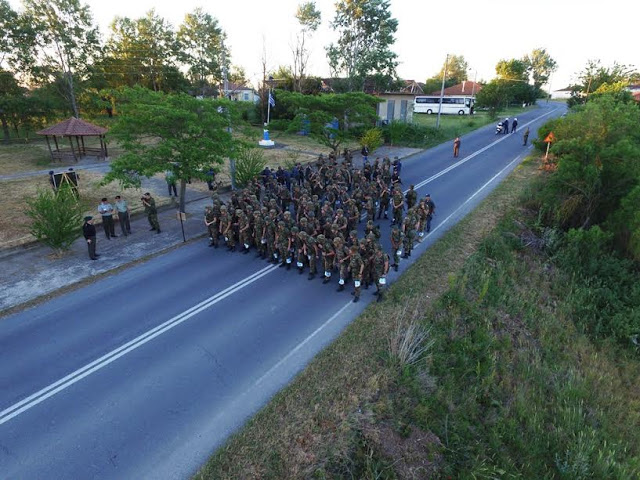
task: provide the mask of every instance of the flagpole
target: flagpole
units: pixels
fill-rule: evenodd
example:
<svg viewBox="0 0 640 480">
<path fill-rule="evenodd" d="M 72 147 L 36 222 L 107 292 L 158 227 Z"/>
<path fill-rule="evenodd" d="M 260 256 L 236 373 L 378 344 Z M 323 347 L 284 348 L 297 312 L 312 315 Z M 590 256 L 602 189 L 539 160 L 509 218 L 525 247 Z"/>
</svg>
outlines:
<svg viewBox="0 0 640 480">
<path fill-rule="evenodd" d="M 269 86 L 268 99 L 268 106 L 267 121 L 267 125 L 269 124 L 270 120 L 270 116 L 271 98 L 271 86 Z"/>
</svg>

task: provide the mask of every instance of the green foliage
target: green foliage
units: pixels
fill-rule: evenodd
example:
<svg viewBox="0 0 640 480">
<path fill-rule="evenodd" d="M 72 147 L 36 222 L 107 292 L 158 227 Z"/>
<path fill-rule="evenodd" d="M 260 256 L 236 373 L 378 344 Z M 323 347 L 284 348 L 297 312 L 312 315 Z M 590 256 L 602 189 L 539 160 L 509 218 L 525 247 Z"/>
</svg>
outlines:
<svg viewBox="0 0 640 480">
<path fill-rule="evenodd" d="M 139 87 L 134 89 L 124 89 L 118 92 L 118 104 L 121 112 L 110 133 L 118 139 L 125 152 L 111 163 L 111 171 L 105 176 L 104 184 L 118 179 L 124 186 L 138 186 L 142 175 L 148 177 L 171 169 L 182 184 L 190 178 L 206 179 L 206 173 L 212 165 L 222 164 L 226 158 L 233 154 L 237 143 L 227 128 L 237 118 L 233 102 L 223 100 L 197 99 L 185 94 L 168 95 Z M 184 189 L 181 187 L 180 204 L 184 210 Z"/>
<path fill-rule="evenodd" d="M 45 2 L 38 0 L 24 0 L 24 24 L 29 25 L 32 32 L 30 48 L 30 59 L 26 64 L 31 75 L 42 82 L 50 82 L 60 78 L 65 88 L 60 92 L 68 102 L 75 116 L 80 115 L 76 101 L 77 79 L 87 72 L 87 67 L 98 54 L 100 46 L 98 28 L 94 23 L 88 6 L 80 4 L 79 0 L 49 0 Z"/>
<path fill-rule="evenodd" d="M 369 148 L 370 152 L 374 152 L 378 148 L 384 143 L 384 138 L 382 130 L 378 128 L 374 128 L 366 130 L 360 138 L 360 145 L 363 146 L 365 145 Z"/>
<path fill-rule="evenodd" d="M 602 65 L 600 60 L 589 60 L 586 66 L 578 75 L 579 80 L 578 83 L 572 86 L 571 97 L 567 103 L 569 107 L 584 104 L 593 92 L 602 91 L 608 87 L 617 84 L 627 85 L 640 80 L 640 73 L 632 67 L 614 62 L 613 66 L 607 67 Z"/>
<path fill-rule="evenodd" d="M 341 0 L 336 3 L 336 13 L 331 27 L 338 32 L 339 38 L 336 44 L 332 44 L 326 49 L 331 69 L 335 72 L 343 72 L 347 79 L 350 91 L 363 90 L 365 77 L 372 74 L 380 74 L 389 78 L 396 78 L 397 55 L 390 50 L 395 40 L 394 36 L 399 22 L 391 17 L 389 0 Z"/>
<path fill-rule="evenodd" d="M 567 302 L 571 307 L 574 320 L 581 329 L 595 339 L 612 338 L 621 344 L 630 347 L 633 336 L 640 334 L 640 312 L 637 307 L 640 303 L 640 284 L 637 280 L 639 271 L 636 266 L 629 260 L 621 258 L 613 252 L 611 242 L 613 235 L 602 230 L 597 225 L 589 229 L 573 229 L 568 232 L 565 244 L 555 257 L 559 265 L 573 276 L 575 283 L 567 298 Z"/>
<path fill-rule="evenodd" d="M 252 180 L 259 176 L 266 165 L 266 161 L 264 157 L 264 153 L 261 149 L 252 147 L 241 147 L 236 154 L 236 164 L 235 179 L 237 186 L 241 188 L 247 185 Z"/>
<path fill-rule="evenodd" d="M 392 145 L 398 145 L 410 147 L 423 148 L 435 145 L 444 140 L 444 134 L 439 130 L 433 127 L 428 127 L 410 123 L 393 121 L 382 127 L 385 143 Z"/>
<path fill-rule="evenodd" d="M 80 229 L 83 213 L 83 207 L 78 201 L 72 189 L 67 185 L 62 185 L 56 193 L 52 190 L 38 190 L 36 197 L 26 200 L 27 206 L 25 213 L 32 221 L 30 229 L 31 234 L 41 242 L 60 253 L 69 249 L 75 240 L 83 234 Z"/>
<path fill-rule="evenodd" d="M 485 85 L 476 97 L 476 106 L 480 108 L 487 108 L 491 117 L 496 118 L 499 113 L 510 104 L 533 103 L 537 97 L 537 92 L 536 88 L 526 82 L 500 79 L 495 79 Z"/>
<path fill-rule="evenodd" d="M 532 51 L 531 54 L 524 57 L 524 61 L 527 66 L 528 71 L 533 80 L 534 87 L 538 89 L 548 82 L 550 76 L 557 68 L 557 63 L 544 48 L 537 48 Z"/>
<path fill-rule="evenodd" d="M 223 52 L 223 44 L 224 34 L 217 20 L 200 8 L 196 8 L 193 12 L 186 15 L 183 22 L 178 29 L 176 39 L 178 43 L 179 58 L 185 64 L 189 66 L 188 74 L 193 85 L 206 92 L 206 87 L 214 86 L 222 81 L 223 59 L 227 59 L 227 69 L 230 64 L 228 60 L 230 56 L 228 51 Z"/>
</svg>

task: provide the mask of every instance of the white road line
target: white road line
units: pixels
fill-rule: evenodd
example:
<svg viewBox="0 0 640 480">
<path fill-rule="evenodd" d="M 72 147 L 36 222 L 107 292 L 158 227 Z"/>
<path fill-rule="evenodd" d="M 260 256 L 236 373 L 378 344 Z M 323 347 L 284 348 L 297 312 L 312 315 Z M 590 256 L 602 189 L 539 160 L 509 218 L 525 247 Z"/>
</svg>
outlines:
<svg viewBox="0 0 640 480">
<path fill-rule="evenodd" d="M 348 307 L 354 302 L 350 301 L 342 307 L 331 317 L 322 325 L 318 328 L 304 340 L 293 349 L 283 358 L 270 369 L 259 379 L 255 382 L 254 387 L 257 386 L 264 381 L 264 379 L 270 375 L 278 368 L 283 364 L 293 355 L 298 351 L 314 337 L 320 332 L 344 311 Z"/>
<path fill-rule="evenodd" d="M 22 400 L 0 412 L 0 425 L 1 425 L 93 373 L 105 367 L 121 357 L 134 350 L 175 327 L 277 269 L 277 266 L 267 266 L 224 290 L 214 295 L 132 340 Z M 313 338 L 343 312 L 352 303 L 349 302 L 281 360 L 256 382 L 256 386 Z M 505 137 L 495 141 L 416 185 L 415 188 L 419 188 L 463 164 L 484 151 L 509 137 Z M 478 190 L 433 230 L 435 232 L 492 182 L 519 159 L 520 155 Z M 558 110 L 554 109 L 521 126 L 526 126 Z"/>
<path fill-rule="evenodd" d="M 243 279 L 231 286 L 170 319 L 162 324 L 144 333 L 132 340 L 79 369 L 0 412 L 0 425 L 74 384 L 89 375 L 105 367 L 119 358 L 163 334 L 203 311 L 242 289 L 266 275 L 276 270 L 278 266 L 270 265 Z"/>
<path fill-rule="evenodd" d="M 478 150 L 457 162 L 444 169 L 430 177 L 414 185 L 415 190 L 424 186 L 443 175 L 460 166 L 499 143 L 510 138 L 511 134 L 504 134 L 501 138 Z M 554 112 L 559 109 L 556 108 L 522 125 L 523 128 L 537 121 Z M 406 194 L 408 190 L 404 192 Z"/>
</svg>

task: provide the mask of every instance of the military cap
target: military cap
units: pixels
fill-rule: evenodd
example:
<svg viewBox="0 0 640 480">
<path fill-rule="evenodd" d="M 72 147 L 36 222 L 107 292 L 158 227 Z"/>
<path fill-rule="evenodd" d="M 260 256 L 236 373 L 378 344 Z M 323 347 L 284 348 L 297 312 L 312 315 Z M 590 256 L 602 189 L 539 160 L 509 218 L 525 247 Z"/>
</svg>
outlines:
<svg viewBox="0 0 640 480">
<path fill-rule="evenodd" d="M 324 240 L 325 238 L 324 234 L 319 234 L 317 237 L 318 240 Z"/>
<path fill-rule="evenodd" d="M 91 216 L 85 216 L 84 219 L 85 222 L 88 221 L 92 220 L 94 218 Z"/>
</svg>

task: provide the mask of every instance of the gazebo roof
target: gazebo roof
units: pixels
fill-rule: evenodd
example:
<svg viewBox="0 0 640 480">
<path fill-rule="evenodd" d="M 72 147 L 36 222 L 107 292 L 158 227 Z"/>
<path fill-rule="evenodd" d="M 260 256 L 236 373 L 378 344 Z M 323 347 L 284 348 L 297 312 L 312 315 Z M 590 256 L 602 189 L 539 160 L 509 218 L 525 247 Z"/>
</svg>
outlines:
<svg viewBox="0 0 640 480">
<path fill-rule="evenodd" d="M 97 126 L 83 120 L 73 117 L 70 118 L 50 127 L 44 129 L 35 133 L 41 135 L 70 136 L 100 136 L 105 134 L 108 130 L 103 127 Z"/>
</svg>

